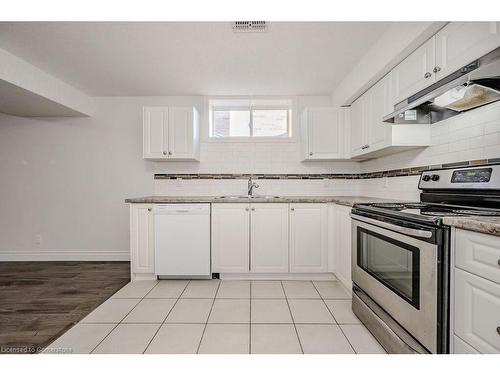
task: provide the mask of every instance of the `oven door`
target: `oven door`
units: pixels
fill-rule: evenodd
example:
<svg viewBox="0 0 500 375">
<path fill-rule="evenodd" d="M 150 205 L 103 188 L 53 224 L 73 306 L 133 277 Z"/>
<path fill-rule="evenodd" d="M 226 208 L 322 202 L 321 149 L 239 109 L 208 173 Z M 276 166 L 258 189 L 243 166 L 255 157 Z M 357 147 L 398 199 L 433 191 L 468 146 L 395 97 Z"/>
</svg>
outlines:
<svg viewBox="0 0 500 375">
<path fill-rule="evenodd" d="M 437 346 L 437 295 L 438 291 L 437 278 L 438 267 L 437 262 L 438 246 L 428 239 L 433 236 L 432 231 L 412 229 L 352 214 L 352 276 L 353 282 L 384 310 L 412 336 L 431 352 L 435 353 Z"/>
</svg>

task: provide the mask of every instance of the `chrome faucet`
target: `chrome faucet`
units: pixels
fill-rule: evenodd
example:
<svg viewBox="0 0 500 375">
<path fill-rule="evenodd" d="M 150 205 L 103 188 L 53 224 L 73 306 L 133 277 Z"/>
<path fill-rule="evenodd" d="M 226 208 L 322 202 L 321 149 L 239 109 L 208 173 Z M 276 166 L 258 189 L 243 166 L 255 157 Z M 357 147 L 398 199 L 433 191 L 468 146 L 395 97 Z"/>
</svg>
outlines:
<svg viewBox="0 0 500 375">
<path fill-rule="evenodd" d="M 248 182 L 248 196 L 252 196 L 254 188 L 258 188 L 260 186 L 252 181 L 252 176 L 250 176 Z"/>
</svg>

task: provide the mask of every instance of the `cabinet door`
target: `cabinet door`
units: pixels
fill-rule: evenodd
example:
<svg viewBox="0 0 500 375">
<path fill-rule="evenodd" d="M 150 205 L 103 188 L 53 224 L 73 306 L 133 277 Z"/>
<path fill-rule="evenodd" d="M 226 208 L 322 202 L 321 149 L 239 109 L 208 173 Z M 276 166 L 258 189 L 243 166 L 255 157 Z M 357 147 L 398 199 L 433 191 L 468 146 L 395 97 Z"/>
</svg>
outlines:
<svg viewBox="0 0 500 375">
<path fill-rule="evenodd" d="M 480 354 L 480 353 L 462 340 L 455 335 L 453 337 L 453 354 Z"/>
<path fill-rule="evenodd" d="M 337 159 L 342 157 L 343 125 L 340 116 L 339 109 L 335 108 L 308 108 L 307 117 L 308 147 L 308 159 Z"/>
<path fill-rule="evenodd" d="M 451 22 L 442 29 L 436 35 L 436 75 L 437 80 L 443 78 L 471 62 L 500 46 L 500 22 Z"/>
<path fill-rule="evenodd" d="M 212 271 L 222 273 L 245 273 L 249 272 L 249 205 L 244 203 L 238 204 L 222 203 L 220 204 L 212 204 Z"/>
<path fill-rule="evenodd" d="M 351 231 L 352 233 L 350 213 L 351 209 L 345 206 L 335 205 L 335 218 L 334 223 L 335 251 L 334 249 L 335 259 L 334 264 L 335 274 L 340 281 L 349 289 L 352 287 L 351 272 Z"/>
<path fill-rule="evenodd" d="M 143 158 L 148 159 L 164 159 L 167 157 L 168 141 L 168 107 L 144 107 L 143 112 Z"/>
<path fill-rule="evenodd" d="M 426 87 L 435 82 L 435 76 L 432 70 L 435 65 L 435 37 L 432 37 L 404 60 L 392 70 L 393 88 L 394 92 L 395 102 L 398 103 Z"/>
<path fill-rule="evenodd" d="M 169 132 L 168 155 L 170 159 L 188 159 L 193 157 L 194 149 L 194 141 L 193 143 L 194 136 L 193 113 L 194 109 L 191 107 L 169 107 L 169 116 L 168 120 L 169 126 Z"/>
<path fill-rule="evenodd" d="M 288 204 L 276 203 L 257 203 L 251 205 L 251 232 L 250 271 L 257 273 L 271 273 L 278 272 L 283 273 L 288 271 Z"/>
<path fill-rule="evenodd" d="M 365 144 L 364 139 L 364 129 L 366 105 L 366 98 L 365 94 L 352 103 L 351 108 L 351 114 L 350 128 L 351 134 L 350 138 L 351 142 L 351 156 L 356 156 L 361 154 L 363 150 L 362 148 Z"/>
<path fill-rule="evenodd" d="M 390 74 L 387 75 L 374 85 L 369 91 L 370 99 L 370 110 L 367 127 L 369 151 L 377 150 L 390 142 L 391 132 L 392 132 L 390 124 L 383 122 L 382 118 L 387 114 L 392 112 L 393 106 L 391 95 L 391 85 Z"/>
<path fill-rule="evenodd" d="M 290 204 L 290 272 L 327 272 L 328 229 L 328 210 L 326 204 Z"/>
<path fill-rule="evenodd" d="M 154 273 L 154 263 L 153 224 L 152 205 L 131 204 L 130 207 L 130 230 L 131 264 L 131 273 L 134 274 L 138 273 L 142 274 L 146 273 L 150 274 Z"/>
<path fill-rule="evenodd" d="M 455 266 L 464 270 L 472 273 L 500 284 L 500 266 L 498 262 L 500 261 L 500 238 L 496 236 L 465 230 L 457 229 L 455 237 Z"/>
<path fill-rule="evenodd" d="M 498 331 L 500 326 L 500 285 L 456 268 L 454 269 L 455 280 L 455 334 L 467 343 L 482 353 L 500 353 L 500 335 Z"/>
</svg>

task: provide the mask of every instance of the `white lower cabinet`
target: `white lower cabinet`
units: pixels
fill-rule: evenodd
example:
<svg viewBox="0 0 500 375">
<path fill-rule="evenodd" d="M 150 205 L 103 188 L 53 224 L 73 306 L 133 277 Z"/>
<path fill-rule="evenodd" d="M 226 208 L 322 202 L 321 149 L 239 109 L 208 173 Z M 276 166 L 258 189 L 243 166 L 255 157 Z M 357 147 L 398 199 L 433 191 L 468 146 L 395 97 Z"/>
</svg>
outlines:
<svg viewBox="0 0 500 375">
<path fill-rule="evenodd" d="M 152 209 L 153 206 L 149 204 L 132 204 L 130 207 L 130 239 L 131 273 L 133 279 L 144 277 L 154 277 L 154 245 L 153 241 L 154 235 L 154 229 Z"/>
<path fill-rule="evenodd" d="M 452 314 L 453 328 L 452 337 L 454 353 L 500 353 L 500 237 L 459 229 L 451 231 L 454 235 L 453 241 L 454 245 L 453 250 L 454 262 L 453 275 Z"/>
<path fill-rule="evenodd" d="M 455 335 L 453 338 L 454 354 L 479 354 L 479 352 L 465 342 Z"/>
<path fill-rule="evenodd" d="M 335 259 L 334 260 L 334 272 L 339 281 L 341 281 L 349 290 L 352 288 L 351 269 L 351 230 L 352 232 L 351 223 L 351 216 L 350 218 L 351 207 L 335 205 L 334 220 L 333 226 L 335 243 L 334 248 Z"/>
<path fill-rule="evenodd" d="M 327 272 L 328 232 L 328 209 L 326 204 L 316 204 L 290 204 L 290 272 L 302 273 Z"/>
<path fill-rule="evenodd" d="M 249 272 L 249 241 L 250 221 L 249 210 L 251 205 L 244 203 L 223 203 L 219 204 L 212 204 L 212 223 L 211 227 L 212 239 L 212 272 L 217 273 L 245 273 Z"/>
<path fill-rule="evenodd" d="M 212 272 L 229 274 L 246 273 L 264 274 L 279 273 L 323 273 L 329 271 L 328 265 L 329 233 L 328 205 L 322 203 L 300 204 L 276 203 L 255 203 L 249 204 L 213 203 L 212 208 Z"/>
<path fill-rule="evenodd" d="M 257 203 L 251 205 L 250 222 L 250 271 L 254 273 L 285 273 L 289 271 L 288 262 L 288 204 L 284 203 Z"/>
<path fill-rule="evenodd" d="M 467 272 L 459 269 L 455 269 L 455 334 L 480 352 L 483 353 L 500 353 L 500 285 Z"/>
</svg>

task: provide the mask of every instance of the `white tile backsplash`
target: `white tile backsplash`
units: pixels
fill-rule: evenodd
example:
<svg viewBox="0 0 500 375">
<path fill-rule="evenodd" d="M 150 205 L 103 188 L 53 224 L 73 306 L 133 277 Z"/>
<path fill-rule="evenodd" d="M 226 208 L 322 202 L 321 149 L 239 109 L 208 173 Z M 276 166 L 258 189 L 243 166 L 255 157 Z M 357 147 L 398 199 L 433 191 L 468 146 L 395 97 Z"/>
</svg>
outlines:
<svg viewBox="0 0 500 375">
<path fill-rule="evenodd" d="M 391 169 L 413 167 L 487 158 L 495 158 L 500 157 L 500 101 L 448 119 L 431 125 L 431 146 L 426 148 L 414 150 L 378 158 L 361 163 L 361 172 L 370 172 Z"/>
<path fill-rule="evenodd" d="M 268 143 L 222 143 L 206 141 L 201 143 L 202 162 L 198 163 L 155 163 L 155 173 L 362 173 L 472 160 L 500 157 L 500 102 L 498 102 L 431 125 L 431 146 L 382 157 L 358 163 L 349 161 L 341 162 L 300 162 L 300 142 Z M 258 180 L 260 188 L 256 190 L 256 194 L 269 195 L 358 195 L 405 200 L 419 200 L 418 176 L 358 180 Z M 246 194 L 246 180 L 155 180 L 155 195 L 221 195 Z"/>
<path fill-rule="evenodd" d="M 357 180 L 329 179 L 323 180 L 254 180 L 259 185 L 254 194 L 259 195 L 278 195 L 291 196 L 312 195 L 316 196 L 327 195 L 357 195 L 359 186 Z M 196 179 L 192 180 L 160 180 L 155 180 L 154 191 L 156 195 L 176 196 L 183 195 L 192 196 L 235 195 L 246 195 L 247 191 L 247 180 L 243 179 L 229 180 Z"/>
<path fill-rule="evenodd" d="M 369 172 L 421 166 L 472 160 L 489 159 L 500 157 L 500 102 L 491 104 L 431 125 L 431 146 L 423 149 L 414 150 L 378 158 L 361 163 L 361 172 Z M 418 176 L 409 176 L 384 179 L 359 180 L 359 191 L 361 195 L 388 198 L 410 200 L 419 200 Z"/>
</svg>

